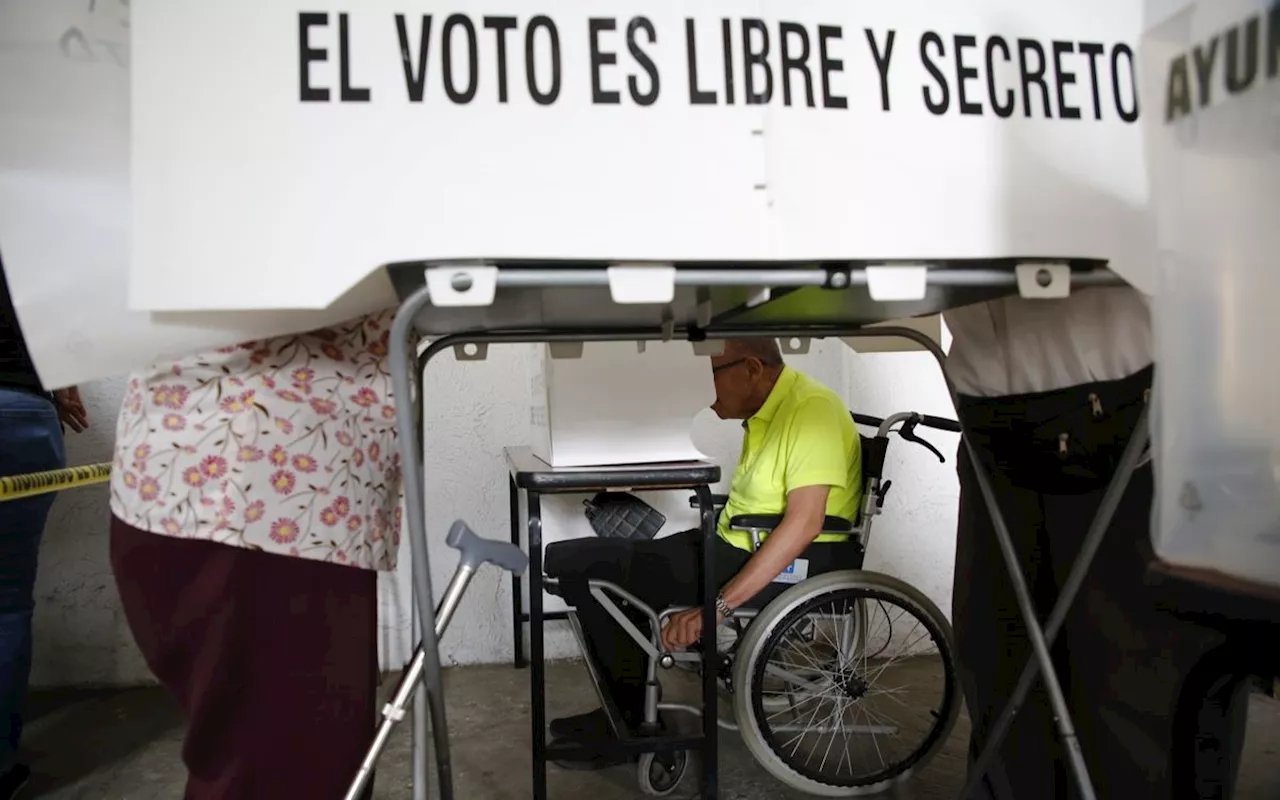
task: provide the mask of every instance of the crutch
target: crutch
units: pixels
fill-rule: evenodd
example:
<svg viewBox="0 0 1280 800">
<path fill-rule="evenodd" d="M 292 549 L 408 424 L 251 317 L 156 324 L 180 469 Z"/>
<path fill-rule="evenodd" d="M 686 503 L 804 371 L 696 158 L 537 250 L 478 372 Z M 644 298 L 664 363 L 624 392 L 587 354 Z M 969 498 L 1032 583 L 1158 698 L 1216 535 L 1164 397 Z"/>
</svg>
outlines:
<svg viewBox="0 0 1280 800">
<path fill-rule="evenodd" d="M 491 540 L 479 537 L 460 519 L 452 524 L 446 539 L 448 545 L 460 551 L 460 560 L 435 614 L 435 629 L 437 637 L 443 634 L 475 571 L 484 563 L 491 563 L 507 571 L 520 574 L 527 568 L 528 556 L 517 546 L 507 541 Z M 373 771 L 395 725 L 403 719 L 421 681 L 426 657 L 420 644 L 403 673 L 392 700 L 382 708 L 382 720 L 374 740 L 345 796 L 347 800 L 358 800 L 372 777 Z M 415 742 L 416 747 L 424 747 L 426 742 Z M 425 704 L 418 704 L 419 713 Z"/>
</svg>

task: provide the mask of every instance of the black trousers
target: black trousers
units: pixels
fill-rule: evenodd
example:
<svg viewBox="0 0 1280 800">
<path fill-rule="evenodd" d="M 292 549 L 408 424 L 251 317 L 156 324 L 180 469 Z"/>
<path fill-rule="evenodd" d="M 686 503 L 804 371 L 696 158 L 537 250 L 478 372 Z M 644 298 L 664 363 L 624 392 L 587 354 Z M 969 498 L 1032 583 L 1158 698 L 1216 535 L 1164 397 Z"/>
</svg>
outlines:
<svg viewBox="0 0 1280 800">
<path fill-rule="evenodd" d="M 1247 697 L 1244 685 L 1197 706 L 1191 725 L 1179 711 L 1193 670 L 1224 644 L 1225 634 L 1178 619 L 1161 609 L 1144 583 L 1145 570 L 1154 557 L 1150 540 L 1153 479 L 1150 464 L 1137 469 L 1051 653 L 1098 797 L 1131 800 L 1231 796 L 1243 737 Z M 1128 379 L 1031 396 L 962 399 L 960 412 L 991 480 L 1042 623 L 1047 619 L 1131 432 L 1151 377 L 1149 371 Z M 958 459 L 960 498 L 953 613 L 962 683 L 973 725 L 969 759 L 974 760 L 1032 652 L 972 464 L 962 444 Z M 1042 681 L 1038 682 L 1018 714 L 979 796 L 996 800 L 1077 797 Z"/>
<path fill-rule="evenodd" d="M 545 550 L 544 572 L 560 581 L 559 594 L 576 609 L 587 640 L 588 649 L 628 727 L 635 729 L 642 721 L 647 658 L 643 650 L 588 592 L 588 580 L 605 580 L 620 586 L 659 613 L 669 606 L 702 604 L 703 600 L 701 588 L 702 531 L 690 530 L 651 540 L 634 540 L 607 538 L 585 538 L 552 543 Z M 715 537 L 714 567 L 717 587 L 727 582 L 744 566 L 751 554 Z M 650 625 L 646 617 L 619 604 L 642 632 L 649 632 Z"/>
</svg>

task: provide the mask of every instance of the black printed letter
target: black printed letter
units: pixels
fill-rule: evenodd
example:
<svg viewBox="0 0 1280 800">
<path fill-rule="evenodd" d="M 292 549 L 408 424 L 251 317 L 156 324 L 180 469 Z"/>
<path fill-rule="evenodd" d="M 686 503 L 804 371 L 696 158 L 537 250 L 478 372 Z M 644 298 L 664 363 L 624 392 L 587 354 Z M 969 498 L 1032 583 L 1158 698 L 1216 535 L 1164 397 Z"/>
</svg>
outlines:
<svg viewBox="0 0 1280 800">
<path fill-rule="evenodd" d="M 879 73 L 882 98 L 882 111 L 890 111 L 890 101 L 888 75 L 896 34 L 895 30 L 889 30 L 884 53 L 880 52 L 873 30 L 868 28 L 864 31 Z"/>
<path fill-rule="evenodd" d="M 340 78 L 340 101 L 345 102 L 366 102 L 370 101 L 371 91 L 367 88 L 354 88 L 350 82 L 350 57 L 348 19 L 348 13 L 339 13 L 339 56 Z"/>
<path fill-rule="evenodd" d="M 1248 89 L 1256 78 L 1258 66 L 1259 17 L 1250 17 L 1244 25 L 1244 57 L 1241 65 L 1240 49 L 1241 29 L 1239 24 L 1227 32 L 1226 54 L 1227 64 L 1226 86 L 1230 94 L 1238 94 Z"/>
<path fill-rule="evenodd" d="M 760 19 L 743 18 L 742 22 L 744 90 L 746 104 L 766 104 L 772 99 L 773 83 L 773 75 L 767 59 L 770 49 L 767 27 Z M 757 66 L 764 69 L 764 87 L 762 91 L 755 91 L 755 70 Z M 753 49 L 752 32 L 758 33 L 762 42 L 759 50 Z"/>
<path fill-rule="evenodd" d="M 444 85 L 447 96 L 456 104 L 468 104 L 476 97 L 478 86 L 477 40 L 474 25 L 465 14 L 455 13 L 447 18 L 442 30 L 443 48 L 442 52 Z M 452 38 L 453 28 L 461 26 L 465 33 L 468 52 L 468 81 L 463 91 L 458 91 L 455 85 L 452 70 Z"/>
<path fill-rule="evenodd" d="M 1076 73 L 1065 71 L 1062 64 L 1062 55 L 1074 52 L 1074 46 L 1071 42 L 1059 41 L 1052 41 L 1052 47 L 1056 84 L 1058 115 L 1060 119 L 1081 119 L 1080 108 L 1068 105 L 1065 95 L 1065 87 L 1076 83 Z"/>
<path fill-rule="evenodd" d="M 1105 49 L 1103 45 L 1096 43 L 1079 43 L 1078 48 L 1079 52 L 1086 55 L 1089 59 L 1090 67 L 1091 86 L 1093 101 L 1093 106 L 1096 120 L 1102 120 L 1101 107 L 1101 102 L 1096 61 L 1097 57 L 1103 53 Z"/>
<path fill-rule="evenodd" d="M 407 29 L 404 14 L 395 14 L 401 59 L 406 83 L 406 89 L 411 102 L 422 102 L 427 72 L 427 61 L 429 50 L 429 41 L 433 15 L 425 14 L 421 18 L 416 72 L 411 60 Z"/>
<path fill-rule="evenodd" d="M 1045 117 L 1051 120 L 1053 116 L 1050 104 L 1049 89 L 1044 77 L 1047 64 L 1043 48 L 1037 41 L 1029 39 L 1018 39 L 1019 57 L 1022 85 L 1022 94 L 1024 109 L 1024 116 L 1028 118 L 1033 116 L 1030 93 L 1030 86 L 1034 83 L 1040 87 Z M 1027 55 L 1033 51 L 1037 54 L 1038 64 L 1035 70 L 1029 69 Z"/>
<path fill-rule="evenodd" d="M 1185 54 L 1179 56 L 1170 63 L 1169 73 L 1166 90 L 1166 122 L 1172 122 L 1178 117 L 1189 115 L 1192 110 L 1191 91 L 1187 58 Z"/>
<path fill-rule="evenodd" d="M 791 22 L 780 22 L 780 41 L 784 103 L 787 107 L 792 104 L 790 75 L 792 70 L 800 70 L 804 80 L 806 103 L 809 108 L 814 107 L 814 99 L 812 77 L 807 64 L 810 51 L 810 45 L 806 30 L 802 25 Z M 798 34 L 801 42 L 801 53 L 793 57 L 790 52 L 789 44 L 791 34 Z"/>
<path fill-rule="evenodd" d="M 820 63 L 822 74 L 823 104 L 826 108 L 848 109 L 848 102 L 847 98 L 835 95 L 831 92 L 830 81 L 830 74 L 841 72 L 843 68 L 842 60 L 829 57 L 828 50 L 828 39 L 841 40 L 842 30 L 840 26 L 819 26 L 818 30 Z"/>
<path fill-rule="evenodd" d="M 654 61 L 639 45 L 636 34 L 639 30 L 645 33 L 650 44 L 656 43 L 656 31 L 652 23 L 647 17 L 634 17 L 629 23 L 627 33 L 628 49 L 633 58 L 638 62 L 649 78 L 650 88 L 647 92 L 640 92 L 637 79 L 634 75 L 628 77 L 628 85 L 631 98 L 637 105 L 644 106 L 652 105 L 658 99 L 660 86 L 660 77 Z"/>
<path fill-rule="evenodd" d="M 978 78 L 978 72 L 976 68 L 966 66 L 964 62 L 964 52 L 967 48 L 976 47 L 976 37 L 968 35 L 954 35 L 954 55 L 957 74 L 957 92 L 961 115 L 982 115 L 983 108 L 981 104 L 968 101 L 966 93 L 966 80 Z"/>
<path fill-rule="evenodd" d="M 922 89 L 925 105 L 932 114 L 939 115 L 945 114 L 949 107 L 949 88 L 944 75 L 930 57 L 927 47 L 931 44 L 937 48 L 940 57 L 945 55 L 945 48 L 941 39 L 937 33 L 930 31 L 922 36 L 920 44 L 920 55 L 926 69 L 937 81 L 941 89 L 941 100 L 933 101 L 930 87 L 926 86 Z"/>
<path fill-rule="evenodd" d="M 1193 50 L 1193 58 L 1199 91 L 1201 107 L 1207 107 L 1211 101 L 1211 79 L 1219 43 L 1219 37 L 1215 35 L 1210 41 L 1207 52 L 1199 45 L 1195 46 Z M 1112 51 L 1112 73 L 1113 87 L 1118 85 L 1114 70 L 1116 61 L 1117 50 Z"/>
<path fill-rule="evenodd" d="M 517 18 L 509 16 L 486 16 L 483 20 L 483 27 L 496 31 L 498 86 L 499 103 L 508 103 L 508 95 L 507 53 L 506 48 L 507 39 L 506 34 L 517 27 Z"/>
<path fill-rule="evenodd" d="M 685 22 L 686 32 L 686 45 L 688 66 L 690 101 L 691 105 L 715 105 L 717 101 L 716 92 L 700 90 L 698 86 L 697 71 L 697 58 L 695 21 L 688 17 Z"/>
<path fill-rule="evenodd" d="M 312 62 L 327 61 L 327 51 L 322 48 L 314 48 L 309 45 L 309 28 L 316 26 L 327 26 L 328 15 L 324 13 L 299 13 L 300 98 L 300 102 L 329 102 L 329 92 L 328 88 L 314 88 L 310 81 L 309 66 Z"/>
<path fill-rule="evenodd" d="M 986 57 L 985 61 L 989 100 L 994 111 L 1000 118 L 1007 118 L 1012 115 L 1016 107 L 1016 97 L 1013 89 L 1008 89 L 1005 94 L 1006 102 L 1002 105 L 998 98 L 995 76 L 994 52 L 998 47 L 1003 53 L 1003 57 L 1006 62 L 1011 62 L 1011 53 L 1006 41 L 1001 36 L 992 36 L 987 43 L 985 53 Z"/>
<path fill-rule="evenodd" d="M 527 86 L 531 96 L 538 105 L 551 105 L 558 97 L 561 86 L 561 56 L 558 32 L 554 22 L 548 16 L 540 15 L 531 19 L 526 29 L 525 42 L 525 65 Z M 535 43 L 534 38 L 537 32 L 542 29 L 546 30 L 550 41 L 551 49 L 552 73 L 551 86 L 545 93 L 539 89 L 536 77 Z"/>
<path fill-rule="evenodd" d="M 1113 50 L 1111 60 L 1112 79 L 1116 109 L 1121 119 L 1127 123 L 1132 123 L 1137 121 L 1139 117 L 1139 103 L 1133 52 L 1130 47 L 1124 44 L 1119 44 Z M 1118 72 L 1119 58 L 1123 55 L 1128 62 L 1129 86 L 1133 95 L 1133 107 L 1131 111 L 1125 109 L 1122 104 L 1120 80 Z"/>
<path fill-rule="evenodd" d="M 599 42 L 599 35 L 601 31 L 613 31 L 616 27 L 616 21 L 611 18 L 592 18 L 588 20 L 589 27 L 590 57 L 592 80 L 592 101 L 596 104 L 620 104 L 620 93 L 616 91 L 605 91 L 601 85 L 601 66 L 616 64 L 617 58 L 616 54 L 611 52 L 606 53 L 600 51 Z"/>
</svg>

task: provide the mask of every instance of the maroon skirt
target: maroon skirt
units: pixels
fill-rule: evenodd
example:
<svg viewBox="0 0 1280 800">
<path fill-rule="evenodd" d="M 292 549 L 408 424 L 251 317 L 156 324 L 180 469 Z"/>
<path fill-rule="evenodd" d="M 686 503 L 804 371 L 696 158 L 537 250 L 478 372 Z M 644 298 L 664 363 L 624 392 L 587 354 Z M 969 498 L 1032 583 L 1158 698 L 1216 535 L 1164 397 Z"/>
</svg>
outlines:
<svg viewBox="0 0 1280 800">
<path fill-rule="evenodd" d="M 151 671 L 177 698 L 188 724 L 181 755 L 188 770 L 186 800 L 341 799 L 373 739 L 378 672 L 377 652 L 376 572 L 195 540 L 187 540 L 143 532 L 113 517 L 110 546 L 112 566 L 130 629 Z"/>
</svg>

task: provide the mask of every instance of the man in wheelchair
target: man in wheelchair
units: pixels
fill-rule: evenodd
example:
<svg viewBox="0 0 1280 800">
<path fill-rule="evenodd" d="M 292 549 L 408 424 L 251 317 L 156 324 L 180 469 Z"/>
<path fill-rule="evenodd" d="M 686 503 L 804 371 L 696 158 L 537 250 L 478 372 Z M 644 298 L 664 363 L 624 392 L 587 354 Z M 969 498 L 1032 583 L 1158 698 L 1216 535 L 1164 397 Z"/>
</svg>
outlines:
<svg viewBox="0 0 1280 800">
<path fill-rule="evenodd" d="M 842 542 L 850 534 L 829 532 L 831 517 L 854 523 L 863 493 L 860 438 L 841 398 L 819 382 L 785 365 L 775 339 L 727 340 L 722 354 L 710 359 L 717 400 L 711 408 L 723 419 L 743 419 L 743 445 L 726 504 L 719 518 L 714 563 L 716 583 L 721 587 L 716 602 L 720 622 L 759 595 L 816 542 Z M 670 617 L 660 634 L 666 650 L 688 647 L 701 639 L 702 626 L 700 566 L 701 531 L 691 530 L 652 540 L 589 538 L 553 543 L 545 551 L 545 570 L 559 594 L 576 609 L 589 653 L 627 728 L 644 734 L 643 721 L 646 686 L 646 654 L 589 591 L 588 580 L 613 582 L 653 609 L 694 606 Z M 603 708 L 590 713 L 552 720 L 550 730 L 556 738 L 587 741 L 613 735 Z M 755 547 L 749 533 L 730 530 L 729 519 L 746 514 L 781 515 L 783 521 Z M 621 758 L 597 757 L 588 762 L 560 763 L 565 768 L 590 769 L 621 764 Z M 650 633 L 646 615 L 629 614 L 641 631 Z"/>
</svg>

